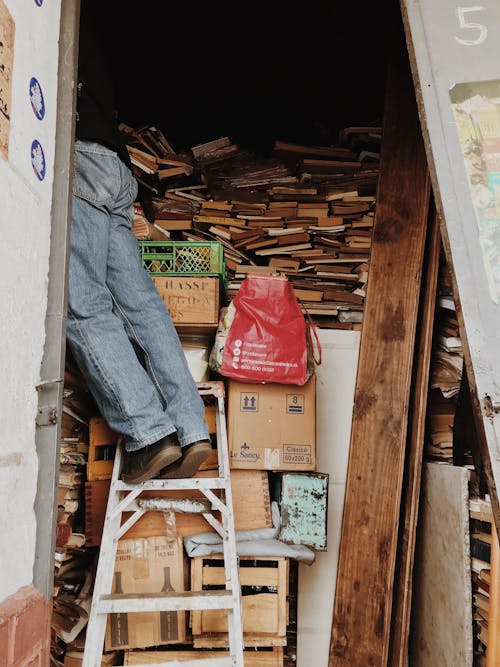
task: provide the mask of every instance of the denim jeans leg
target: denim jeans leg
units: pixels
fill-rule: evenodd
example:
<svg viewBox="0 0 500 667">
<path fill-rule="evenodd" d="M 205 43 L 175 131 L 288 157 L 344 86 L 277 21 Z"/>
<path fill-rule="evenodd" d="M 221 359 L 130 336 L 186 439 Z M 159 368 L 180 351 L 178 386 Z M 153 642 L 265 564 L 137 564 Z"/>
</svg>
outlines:
<svg viewBox="0 0 500 667">
<path fill-rule="evenodd" d="M 143 352 L 147 370 L 164 402 L 168 416 L 175 427 L 181 446 L 209 437 L 204 415 L 204 406 L 190 371 L 176 331 L 168 312 L 150 277 L 142 266 L 137 240 L 131 232 L 126 216 L 117 214 L 120 201 L 117 201 L 110 223 L 107 282 L 115 302 L 115 308 L 122 318 L 130 337 L 138 344 Z M 131 172 L 122 164 L 123 180 Z"/>
<path fill-rule="evenodd" d="M 77 142 L 75 153 L 75 169 L 69 278 L 67 334 L 68 342 L 102 413 L 112 429 L 129 438 L 127 448 L 136 449 L 156 441 L 176 429 L 165 410 L 155 384 L 139 361 L 121 319 L 114 310 L 113 296 L 107 284 L 108 260 L 114 206 L 117 201 L 129 209 L 134 194 L 131 190 L 130 179 L 124 184 L 122 179 L 121 162 L 113 152 L 95 144 Z M 126 264 L 127 257 L 121 259 Z"/>
</svg>

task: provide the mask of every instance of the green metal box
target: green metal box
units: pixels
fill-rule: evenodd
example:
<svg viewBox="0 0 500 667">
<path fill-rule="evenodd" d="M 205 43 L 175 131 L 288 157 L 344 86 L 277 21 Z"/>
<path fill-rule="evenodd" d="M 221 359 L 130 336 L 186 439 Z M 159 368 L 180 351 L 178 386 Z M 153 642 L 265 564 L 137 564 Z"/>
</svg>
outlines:
<svg viewBox="0 0 500 667">
<path fill-rule="evenodd" d="M 285 543 L 305 545 L 319 551 L 324 551 L 327 547 L 327 523 L 328 489 L 329 474 L 310 472 L 297 473 L 293 472 L 282 472 L 278 483 L 281 523 L 279 539 Z"/>
</svg>

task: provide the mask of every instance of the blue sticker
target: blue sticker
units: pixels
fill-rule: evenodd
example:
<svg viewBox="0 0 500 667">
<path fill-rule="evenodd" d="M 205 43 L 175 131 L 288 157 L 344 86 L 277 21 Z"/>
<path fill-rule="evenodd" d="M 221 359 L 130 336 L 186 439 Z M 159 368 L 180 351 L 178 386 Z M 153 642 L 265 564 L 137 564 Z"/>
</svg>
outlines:
<svg viewBox="0 0 500 667">
<path fill-rule="evenodd" d="M 43 93 L 39 81 L 33 76 L 30 81 L 29 88 L 29 92 L 31 105 L 34 113 L 39 120 L 43 119 L 45 115 L 45 105 Z"/>
<path fill-rule="evenodd" d="M 41 7 L 43 3 L 44 0 L 35 0 L 35 4 L 39 7 Z"/>
<path fill-rule="evenodd" d="M 31 160 L 34 172 L 39 180 L 41 181 L 45 178 L 46 172 L 46 165 L 44 153 L 43 149 L 39 141 L 35 139 L 32 143 L 31 148 Z"/>
</svg>

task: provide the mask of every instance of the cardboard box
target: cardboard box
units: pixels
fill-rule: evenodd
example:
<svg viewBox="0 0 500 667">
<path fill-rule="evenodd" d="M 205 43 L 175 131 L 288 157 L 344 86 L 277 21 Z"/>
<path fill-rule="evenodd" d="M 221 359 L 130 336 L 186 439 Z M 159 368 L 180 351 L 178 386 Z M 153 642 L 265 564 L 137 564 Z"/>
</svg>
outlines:
<svg viewBox="0 0 500 667">
<path fill-rule="evenodd" d="M 276 384 L 248 384 L 230 380 L 228 394 L 228 431 L 230 462 L 232 468 L 306 471 L 315 469 L 315 399 L 316 379 L 313 375 L 304 386 Z"/>
<path fill-rule="evenodd" d="M 156 593 L 164 591 L 187 591 L 187 582 L 188 570 L 186 566 L 182 540 L 180 537 L 170 538 L 163 536 L 129 540 L 120 540 L 118 546 L 112 593 Z M 153 612 L 118 614 L 110 614 L 107 625 L 105 647 L 107 651 L 117 649 L 139 648 L 184 642 L 186 638 L 186 611 L 177 612 Z"/>
<path fill-rule="evenodd" d="M 218 277 L 193 276 L 153 276 L 152 279 L 162 299 L 169 311 L 176 329 L 181 332 L 198 331 L 196 332 L 213 331 L 217 328 L 219 316 L 220 292 L 220 281 Z"/>
</svg>

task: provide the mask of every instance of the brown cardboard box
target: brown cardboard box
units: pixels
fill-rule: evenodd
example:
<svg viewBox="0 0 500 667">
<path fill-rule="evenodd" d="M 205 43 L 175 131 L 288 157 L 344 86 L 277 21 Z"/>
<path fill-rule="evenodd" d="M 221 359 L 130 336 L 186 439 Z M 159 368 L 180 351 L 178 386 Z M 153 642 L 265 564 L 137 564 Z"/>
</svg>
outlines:
<svg viewBox="0 0 500 667">
<path fill-rule="evenodd" d="M 185 562 L 182 539 L 178 537 L 172 538 L 163 536 L 119 541 L 115 566 L 113 589 L 113 593 L 156 593 L 164 591 L 183 591 L 187 589 L 186 583 L 187 569 Z M 186 636 L 186 611 L 177 612 L 152 612 L 121 614 L 110 614 L 107 626 L 105 650 L 137 648 L 185 642 Z"/>
<path fill-rule="evenodd" d="M 219 316 L 220 290 L 220 282 L 218 277 L 192 276 L 153 276 L 153 281 L 171 315 L 174 324 L 179 331 L 212 331 L 217 328 Z"/>
<path fill-rule="evenodd" d="M 230 380 L 228 395 L 228 431 L 230 462 L 232 468 L 275 470 L 291 470 L 302 471 L 315 470 L 315 399 L 316 379 L 313 375 L 304 386 L 276 384 L 248 384 Z"/>
</svg>

